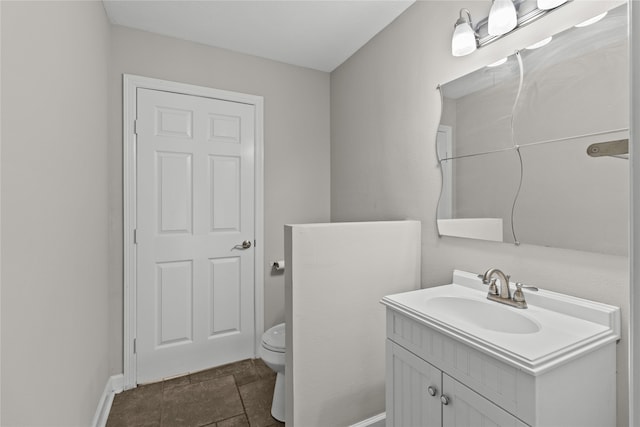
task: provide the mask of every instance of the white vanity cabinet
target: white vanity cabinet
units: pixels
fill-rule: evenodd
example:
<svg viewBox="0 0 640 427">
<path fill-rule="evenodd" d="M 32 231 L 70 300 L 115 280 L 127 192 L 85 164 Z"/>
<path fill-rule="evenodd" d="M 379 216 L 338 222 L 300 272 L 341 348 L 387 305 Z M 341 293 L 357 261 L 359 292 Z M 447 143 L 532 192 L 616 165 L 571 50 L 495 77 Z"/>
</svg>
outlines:
<svg viewBox="0 0 640 427">
<path fill-rule="evenodd" d="M 526 426 L 526 424 L 427 362 L 390 340 L 387 340 L 388 379 L 387 384 L 387 426 L 462 427 L 477 426 Z"/>
<path fill-rule="evenodd" d="M 616 427 L 616 342 L 620 337 L 619 308 L 542 290 L 530 299 L 528 310 L 508 309 L 486 299 L 486 288 L 479 284 L 474 273 L 455 272 L 453 284 L 384 297 L 382 302 L 387 308 L 386 373 L 386 423 L 387 427 L 444 426 Z M 456 303 L 465 310 L 456 311 Z M 494 309 L 499 315 L 491 317 Z"/>
</svg>

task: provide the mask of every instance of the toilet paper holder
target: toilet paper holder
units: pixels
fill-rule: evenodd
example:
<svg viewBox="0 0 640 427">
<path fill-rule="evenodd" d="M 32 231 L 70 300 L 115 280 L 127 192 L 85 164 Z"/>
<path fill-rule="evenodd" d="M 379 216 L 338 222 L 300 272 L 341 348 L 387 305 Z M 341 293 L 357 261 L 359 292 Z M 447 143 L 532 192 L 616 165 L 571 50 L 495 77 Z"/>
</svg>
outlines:
<svg viewBox="0 0 640 427">
<path fill-rule="evenodd" d="M 272 269 L 275 271 L 284 271 L 285 269 L 285 261 L 283 260 L 277 260 L 279 261 L 274 261 L 272 264 Z"/>
</svg>

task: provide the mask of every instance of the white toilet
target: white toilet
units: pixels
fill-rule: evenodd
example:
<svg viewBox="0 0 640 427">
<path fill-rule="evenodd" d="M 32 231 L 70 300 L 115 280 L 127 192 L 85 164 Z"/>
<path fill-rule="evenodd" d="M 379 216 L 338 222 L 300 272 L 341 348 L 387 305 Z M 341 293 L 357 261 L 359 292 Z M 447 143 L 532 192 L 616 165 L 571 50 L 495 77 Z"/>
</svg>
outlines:
<svg viewBox="0 0 640 427">
<path fill-rule="evenodd" d="M 271 415 L 279 421 L 284 422 L 285 418 L 285 324 L 281 323 L 267 330 L 262 336 L 261 357 L 265 364 L 273 370 L 277 374 L 271 411 Z"/>
</svg>

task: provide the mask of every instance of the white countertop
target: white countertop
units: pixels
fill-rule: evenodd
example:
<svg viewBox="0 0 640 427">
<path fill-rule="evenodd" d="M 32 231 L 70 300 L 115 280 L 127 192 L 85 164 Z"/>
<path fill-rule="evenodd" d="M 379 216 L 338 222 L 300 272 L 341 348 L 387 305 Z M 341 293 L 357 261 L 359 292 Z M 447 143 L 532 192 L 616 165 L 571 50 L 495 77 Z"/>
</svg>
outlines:
<svg viewBox="0 0 640 427">
<path fill-rule="evenodd" d="M 583 354 L 620 339 L 620 308 L 604 304 L 543 290 L 534 293 L 524 290 L 529 307 L 525 310 L 486 300 L 488 287 L 473 273 L 455 271 L 452 284 L 392 295 L 384 297 L 381 302 L 388 307 L 477 349 L 534 375 L 538 375 Z M 480 308 L 477 314 L 472 310 L 456 314 L 450 311 L 448 304 L 460 301 L 466 306 Z M 508 321 L 525 325 L 524 333 L 514 333 Z M 486 318 L 487 313 L 491 314 L 490 318 Z"/>
</svg>

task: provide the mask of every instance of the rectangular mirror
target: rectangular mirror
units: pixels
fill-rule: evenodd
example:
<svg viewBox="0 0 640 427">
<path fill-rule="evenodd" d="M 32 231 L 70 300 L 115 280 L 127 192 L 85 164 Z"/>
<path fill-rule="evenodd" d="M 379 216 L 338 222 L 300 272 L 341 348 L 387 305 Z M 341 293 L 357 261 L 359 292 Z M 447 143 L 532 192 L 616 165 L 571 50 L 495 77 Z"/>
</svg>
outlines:
<svg viewBox="0 0 640 427">
<path fill-rule="evenodd" d="M 439 87 L 442 98 L 442 117 L 436 140 L 436 146 L 443 179 L 442 191 L 437 216 L 440 235 L 494 240 L 496 223 L 502 224 L 502 241 L 622 255 L 627 253 L 629 163 L 625 151 L 629 119 L 627 13 L 626 4 L 613 9 L 590 25 L 575 26 L 511 56 Z"/>
</svg>

